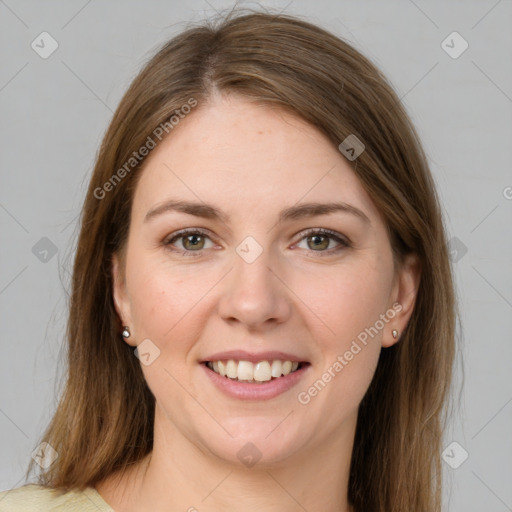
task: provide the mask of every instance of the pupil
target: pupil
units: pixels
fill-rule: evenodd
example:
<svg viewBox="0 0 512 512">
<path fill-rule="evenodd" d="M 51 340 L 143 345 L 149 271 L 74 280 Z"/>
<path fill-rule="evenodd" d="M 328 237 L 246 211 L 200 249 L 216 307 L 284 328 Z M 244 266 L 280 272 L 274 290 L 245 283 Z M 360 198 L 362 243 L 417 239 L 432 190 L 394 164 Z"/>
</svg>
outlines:
<svg viewBox="0 0 512 512">
<path fill-rule="evenodd" d="M 317 247 L 325 248 L 325 241 L 328 240 L 325 236 L 321 235 L 313 235 L 311 238 L 317 241 L 313 242 L 314 247 L 319 248 Z M 323 242 L 324 242 L 322 245 L 322 242 L 317 243 L 319 239 L 324 239 Z"/>
<path fill-rule="evenodd" d="M 185 246 L 187 246 L 187 244 L 191 244 L 193 247 L 197 247 L 197 246 L 199 242 L 197 241 L 201 239 L 201 236 L 195 235 L 188 235 L 185 239 L 186 241 Z M 191 241 L 191 240 L 195 240 L 196 241 Z"/>
</svg>

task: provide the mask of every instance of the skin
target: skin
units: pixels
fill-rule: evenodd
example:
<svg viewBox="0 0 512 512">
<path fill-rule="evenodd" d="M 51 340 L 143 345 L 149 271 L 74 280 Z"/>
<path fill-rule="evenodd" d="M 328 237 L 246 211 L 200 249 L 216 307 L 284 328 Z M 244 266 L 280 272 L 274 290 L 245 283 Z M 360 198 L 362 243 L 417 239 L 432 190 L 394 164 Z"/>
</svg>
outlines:
<svg viewBox="0 0 512 512">
<path fill-rule="evenodd" d="M 420 273 L 416 257 L 410 256 L 396 269 L 384 220 L 340 151 L 317 129 L 290 114 L 236 96 L 216 95 L 188 115 L 150 155 L 135 192 L 126 252 L 113 258 L 114 298 L 119 317 L 132 331 L 126 342 L 134 347 L 148 338 L 161 352 L 149 366 L 142 365 L 145 378 L 156 399 L 154 452 L 129 470 L 106 479 L 96 487 L 107 502 L 119 512 L 149 510 L 218 511 L 225 510 L 264 511 L 301 510 L 348 511 L 347 486 L 358 407 L 372 379 L 381 349 L 396 343 L 391 330 L 403 331 L 413 310 Z M 312 364 L 299 384 L 269 401 L 242 401 L 227 396 L 213 386 L 198 362 L 214 352 L 236 349 L 252 351 L 279 350 L 299 355 Z M 306 406 L 298 402 L 297 394 L 308 389 L 348 349 L 357 335 L 398 303 L 403 307 Z M 365 213 L 369 223 L 350 213 L 338 212 L 277 223 L 279 211 L 297 203 L 343 201 Z M 147 212 L 172 198 L 211 204 L 229 216 L 229 221 L 206 219 L 173 210 L 144 222 Z M 235 250 L 248 235 L 254 238 L 264 251 L 249 264 Z M 209 233 L 196 240 L 199 249 L 182 237 L 166 247 L 171 235 L 182 228 L 201 228 Z M 249 441 L 262 453 L 257 464 L 248 469 L 236 454 Z M 303 234 L 308 228 L 327 228 L 350 240 L 349 248 L 332 239 Z M 181 255 L 186 250 L 200 256 Z"/>
</svg>

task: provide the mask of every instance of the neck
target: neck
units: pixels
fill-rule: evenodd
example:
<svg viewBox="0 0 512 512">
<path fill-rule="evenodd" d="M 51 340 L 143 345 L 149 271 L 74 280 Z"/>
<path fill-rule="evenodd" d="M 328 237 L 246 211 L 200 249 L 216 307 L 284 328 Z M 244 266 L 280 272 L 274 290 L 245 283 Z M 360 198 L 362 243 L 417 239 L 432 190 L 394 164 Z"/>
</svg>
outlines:
<svg viewBox="0 0 512 512">
<path fill-rule="evenodd" d="M 223 460 L 198 448 L 174 428 L 170 428 L 169 422 L 157 413 L 155 419 L 155 432 L 153 452 L 120 477 L 115 476 L 96 488 L 118 512 L 180 510 L 190 512 L 215 512 L 238 509 L 242 503 L 244 512 L 262 511 L 270 512 L 286 510 L 303 511 L 321 510 L 325 512 L 350 512 L 347 497 L 348 482 L 355 423 L 352 419 L 345 424 L 342 435 L 338 432 L 320 446 L 314 446 L 277 463 L 263 465 L 259 463 L 250 468 Z"/>
</svg>

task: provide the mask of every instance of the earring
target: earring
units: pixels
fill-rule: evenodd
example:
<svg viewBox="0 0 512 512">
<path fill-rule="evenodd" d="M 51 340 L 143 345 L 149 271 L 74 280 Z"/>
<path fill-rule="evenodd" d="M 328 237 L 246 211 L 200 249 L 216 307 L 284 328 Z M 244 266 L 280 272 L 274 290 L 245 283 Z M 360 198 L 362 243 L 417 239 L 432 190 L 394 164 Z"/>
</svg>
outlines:
<svg viewBox="0 0 512 512">
<path fill-rule="evenodd" d="M 124 326 L 123 329 L 122 334 L 123 338 L 129 338 L 131 334 L 128 326 Z"/>
<path fill-rule="evenodd" d="M 392 335 L 394 339 L 398 339 L 399 335 L 398 331 L 395 329 L 392 331 Z"/>
</svg>

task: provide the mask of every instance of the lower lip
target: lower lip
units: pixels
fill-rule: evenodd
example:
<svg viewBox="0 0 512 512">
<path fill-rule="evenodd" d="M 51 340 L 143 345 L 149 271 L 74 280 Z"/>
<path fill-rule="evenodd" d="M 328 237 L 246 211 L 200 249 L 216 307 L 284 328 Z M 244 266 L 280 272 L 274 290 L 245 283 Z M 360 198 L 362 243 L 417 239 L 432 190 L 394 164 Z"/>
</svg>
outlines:
<svg viewBox="0 0 512 512">
<path fill-rule="evenodd" d="M 217 388 L 230 397 L 242 400 L 266 400 L 271 399 L 287 391 L 297 384 L 307 371 L 310 365 L 306 365 L 292 373 L 263 383 L 247 383 L 236 381 L 220 375 L 208 368 L 204 363 L 200 365 Z"/>
</svg>

